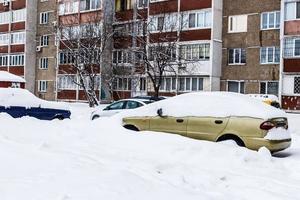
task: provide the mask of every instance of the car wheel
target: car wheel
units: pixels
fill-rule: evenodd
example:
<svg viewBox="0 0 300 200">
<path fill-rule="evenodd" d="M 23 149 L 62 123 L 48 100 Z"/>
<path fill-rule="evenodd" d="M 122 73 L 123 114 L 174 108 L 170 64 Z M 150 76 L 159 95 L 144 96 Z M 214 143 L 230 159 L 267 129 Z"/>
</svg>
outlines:
<svg viewBox="0 0 300 200">
<path fill-rule="evenodd" d="M 63 120 L 64 120 L 64 117 L 61 115 L 57 115 L 57 117 L 56 115 L 54 119 Z"/>
<path fill-rule="evenodd" d="M 225 134 L 227 135 L 224 135 L 219 138 L 218 138 L 217 142 L 226 141 L 226 140 L 230 140 L 234 141 L 237 145 L 241 147 L 245 147 L 245 145 L 242 139 L 241 140 L 238 136 L 230 134 Z"/>
<path fill-rule="evenodd" d="M 129 130 L 135 131 L 139 131 L 139 129 L 133 125 L 126 125 L 123 127 Z"/>
<path fill-rule="evenodd" d="M 94 115 L 92 118 L 92 120 L 94 120 L 100 118 L 100 116 L 98 115 Z"/>
</svg>

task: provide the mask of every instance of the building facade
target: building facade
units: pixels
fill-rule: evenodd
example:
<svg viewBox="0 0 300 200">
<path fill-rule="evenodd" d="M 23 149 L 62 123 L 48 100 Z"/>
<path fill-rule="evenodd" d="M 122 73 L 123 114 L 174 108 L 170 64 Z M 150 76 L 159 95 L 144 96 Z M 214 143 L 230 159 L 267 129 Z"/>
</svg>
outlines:
<svg viewBox="0 0 300 200">
<path fill-rule="evenodd" d="M 281 93 L 282 107 L 287 110 L 292 111 L 298 111 L 299 113 L 300 107 L 300 27 L 300 1 L 283 0 L 281 3 L 282 20 L 281 41 L 282 50 L 281 71 Z"/>
<path fill-rule="evenodd" d="M 176 34 L 176 46 L 172 52 L 172 56 L 178 66 L 175 66 L 175 73 L 165 73 L 161 84 L 160 95 L 169 96 L 187 92 L 198 91 L 216 91 L 220 90 L 221 65 L 222 49 L 222 16 L 223 2 L 219 0 L 203 0 L 199 1 L 191 0 L 171 0 L 167 1 L 145 0 L 132 1 L 126 0 L 116 0 L 115 26 L 124 28 L 132 34 L 126 36 L 125 43 L 121 43 L 118 41 L 124 41 L 124 34 L 115 39 L 115 47 L 113 55 L 113 61 L 119 65 L 130 65 L 131 58 L 127 57 L 133 56 L 128 52 L 128 48 L 139 48 L 139 38 L 142 32 L 147 32 L 146 37 L 148 53 L 151 53 L 151 48 L 161 41 L 160 38 L 170 38 Z M 116 84 L 117 91 L 121 94 L 120 97 L 126 97 L 145 94 L 149 95 L 153 94 L 153 88 L 148 76 L 142 70 L 138 77 L 134 82 L 131 78 L 119 79 Z M 146 30 L 144 30 L 143 22 L 146 26 Z M 171 27 L 175 24 L 176 29 Z"/>
<path fill-rule="evenodd" d="M 0 0 L 0 70 L 7 71 L 11 73 L 25 78 L 26 82 L 26 88 L 33 92 L 35 87 L 35 58 L 36 54 L 35 43 L 36 27 L 37 5 L 37 1 L 25 0 Z"/>
<path fill-rule="evenodd" d="M 35 86 L 35 93 L 38 97 L 49 100 L 56 100 L 56 82 L 57 64 L 57 43 L 55 40 L 55 29 L 57 25 L 57 1 L 37 1 L 37 21 L 36 25 L 37 29 L 36 38 L 36 64 L 35 71 L 36 69 Z"/>
<path fill-rule="evenodd" d="M 104 0 L 75 0 L 71 1 L 67 0 L 59 0 L 57 3 L 58 14 L 57 19 L 57 26 L 59 27 L 59 31 L 64 32 L 69 32 L 70 36 L 67 41 L 63 39 L 58 38 L 57 57 L 57 70 L 56 79 L 57 83 L 56 88 L 56 100 L 63 101 L 85 101 L 86 97 L 84 92 L 82 88 L 76 83 L 78 80 L 78 76 L 77 72 L 74 67 L 71 66 L 73 62 L 69 55 L 70 51 L 69 47 L 66 44 L 73 40 L 78 40 L 81 36 L 77 35 L 77 33 L 83 33 L 86 25 L 93 23 L 97 23 L 97 25 L 103 23 L 103 6 L 106 1 Z M 100 76 L 100 66 L 99 65 L 94 68 Z M 99 89 L 97 92 L 97 96 L 100 96 Z M 98 85 L 100 88 L 100 79 L 99 77 Z M 86 36 L 82 35 L 82 39 Z"/>
<path fill-rule="evenodd" d="M 223 53 L 221 90 L 242 93 L 248 93 L 273 94 L 278 96 L 279 92 L 280 40 L 280 1 L 276 0 L 254 0 L 250 1 L 238 0 L 225 0 L 223 8 Z"/>
</svg>

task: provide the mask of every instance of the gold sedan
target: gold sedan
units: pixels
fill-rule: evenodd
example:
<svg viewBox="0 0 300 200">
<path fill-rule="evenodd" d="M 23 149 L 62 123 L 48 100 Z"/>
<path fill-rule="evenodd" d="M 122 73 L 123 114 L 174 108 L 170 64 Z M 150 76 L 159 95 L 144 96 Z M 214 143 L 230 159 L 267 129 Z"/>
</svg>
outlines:
<svg viewBox="0 0 300 200">
<path fill-rule="evenodd" d="M 123 118 L 123 126 L 128 129 L 136 131 L 148 131 L 172 133 L 192 138 L 217 142 L 227 140 L 234 140 L 239 146 L 243 146 L 253 150 L 258 150 L 259 148 L 264 146 L 272 152 L 276 152 L 288 148 L 291 144 L 291 139 L 288 132 L 288 122 L 286 117 L 282 117 L 275 115 L 277 117 L 265 119 L 264 117 L 247 115 L 249 109 L 245 111 L 245 115 L 238 116 L 237 112 L 231 111 L 235 115 L 222 116 L 218 117 L 214 116 L 197 115 L 190 112 L 185 116 L 175 117 L 174 114 L 164 114 L 164 106 L 166 111 L 170 110 L 170 105 L 177 106 L 181 103 L 188 103 L 188 98 L 178 97 L 179 103 L 176 105 L 177 99 L 164 100 L 144 108 L 148 112 L 160 106 L 163 107 L 156 109 L 156 115 L 143 116 L 143 114 L 139 114 L 136 116 L 130 116 Z M 264 103 L 258 102 L 253 102 L 257 107 L 252 105 L 253 109 L 259 108 L 260 112 L 268 112 L 273 111 L 268 109 L 276 109 L 269 106 L 266 111 L 261 108 L 268 105 L 258 105 Z M 208 109 L 219 109 L 222 107 L 222 103 L 216 102 L 216 106 L 208 107 Z M 230 105 L 224 103 L 225 109 L 230 110 Z M 242 103 L 238 103 L 230 102 L 235 106 L 242 105 Z M 200 97 L 206 97 L 205 94 L 201 94 Z M 144 112 L 142 108 L 139 112 L 140 113 Z M 198 98 L 193 98 L 194 102 Z M 214 98 L 208 98 L 209 101 Z M 238 98 L 237 102 L 242 100 Z M 226 103 L 226 98 L 223 99 Z M 249 105 L 250 109 L 251 111 L 251 105 Z"/>
</svg>

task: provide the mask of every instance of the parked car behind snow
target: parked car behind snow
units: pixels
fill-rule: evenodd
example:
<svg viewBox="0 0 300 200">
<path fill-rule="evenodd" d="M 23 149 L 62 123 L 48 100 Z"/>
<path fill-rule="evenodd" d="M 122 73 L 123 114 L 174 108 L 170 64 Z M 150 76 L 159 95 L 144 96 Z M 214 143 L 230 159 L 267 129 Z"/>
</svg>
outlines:
<svg viewBox="0 0 300 200">
<path fill-rule="evenodd" d="M 29 90 L 14 88 L 0 88 L 0 113 L 2 112 L 7 113 L 13 117 L 17 118 L 25 116 L 29 116 L 34 117 L 38 119 L 45 120 L 61 119 L 70 118 L 71 113 L 69 109 L 62 103 L 52 102 L 43 100 L 38 98 L 28 91 Z"/>
<path fill-rule="evenodd" d="M 125 110 L 131 109 L 135 109 L 137 108 L 148 104 L 154 102 L 154 101 L 146 99 L 124 99 L 122 100 L 121 100 L 114 102 L 108 106 L 103 109 L 99 108 L 96 108 L 96 110 L 92 112 L 91 116 L 91 120 L 94 120 L 100 117 L 108 117 L 118 113 Z"/>
<path fill-rule="evenodd" d="M 285 112 L 268 105 L 260 101 L 255 101 L 246 95 L 224 92 L 203 92 L 199 93 L 193 93 L 185 94 L 151 104 L 138 109 L 133 112 L 128 112 L 123 119 L 123 126 L 128 129 L 138 131 L 143 131 L 145 130 L 161 132 L 173 133 L 192 138 L 211 141 L 215 141 L 234 140 L 238 145 L 246 147 L 250 149 L 257 150 L 261 147 L 266 146 L 271 152 L 279 151 L 288 148 L 291 143 L 291 137 L 288 131 L 288 122 Z"/>
<path fill-rule="evenodd" d="M 274 95 L 270 94 L 247 94 L 251 97 L 261 101 L 267 104 L 277 108 L 280 108 L 280 105 L 278 97 Z"/>
</svg>

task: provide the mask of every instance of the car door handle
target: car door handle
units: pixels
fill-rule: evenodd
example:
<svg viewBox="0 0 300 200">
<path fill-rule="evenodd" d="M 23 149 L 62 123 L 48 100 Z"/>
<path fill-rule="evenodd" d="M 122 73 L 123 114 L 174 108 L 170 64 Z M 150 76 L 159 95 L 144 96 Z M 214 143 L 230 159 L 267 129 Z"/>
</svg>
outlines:
<svg viewBox="0 0 300 200">
<path fill-rule="evenodd" d="M 222 124 L 224 122 L 221 120 L 215 120 L 215 124 Z"/>
<path fill-rule="evenodd" d="M 179 123 L 183 123 L 185 121 L 182 119 L 176 119 L 176 122 Z"/>
</svg>

